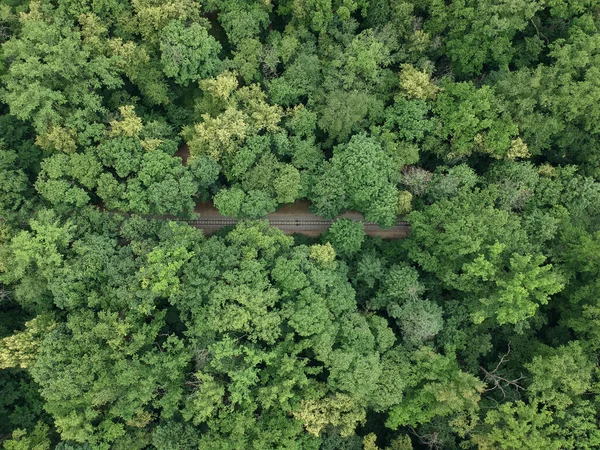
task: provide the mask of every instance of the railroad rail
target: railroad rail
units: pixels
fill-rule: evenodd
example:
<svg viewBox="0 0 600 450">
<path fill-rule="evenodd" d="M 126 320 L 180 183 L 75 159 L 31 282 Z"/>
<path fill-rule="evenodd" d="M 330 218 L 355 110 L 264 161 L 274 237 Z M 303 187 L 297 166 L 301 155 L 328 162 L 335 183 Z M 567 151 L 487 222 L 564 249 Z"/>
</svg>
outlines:
<svg viewBox="0 0 600 450">
<path fill-rule="evenodd" d="M 301 227 L 308 226 L 327 227 L 331 226 L 334 220 L 315 220 L 285 219 L 263 219 L 268 221 L 273 226 L 294 226 Z M 222 219 L 199 219 L 181 220 L 193 226 L 203 227 L 207 226 L 212 227 L 221 227 L 229 225 L 235 225 L 241 220 L 228 218 Z M 380 229 L 381 227 L 377 224 L 373 222 L 363 222 L 364 228 L 375 228 Z M 404 228 L 409 228 L 409 222 L 399 221 L 397 224 L 387 229 L 399 227 Z"/>
<path fill-rule="evenodd" d="M 284 232 L 314 235 L 319 234 L 325 231 L 332 225 L 335 220 L 321 219 L 312 219 L 308 220 L 279 218 L 265 218 L 272 227 L 280 228 Z M 362 221 L 366 234 L 371 235 L 389 237 L 405 237 L 410 231 L 410 227 L 408 222 L 402 221 L 398 221 L 396 225 L 388 228 L 382 228 L 376 223 Z M 193 226 L 202 229 L 211 233 L 223 227 L 236 225 L 240 220 L 232 218 L 198 218 L 200 219 L 181 220 Z"/>
</svg>

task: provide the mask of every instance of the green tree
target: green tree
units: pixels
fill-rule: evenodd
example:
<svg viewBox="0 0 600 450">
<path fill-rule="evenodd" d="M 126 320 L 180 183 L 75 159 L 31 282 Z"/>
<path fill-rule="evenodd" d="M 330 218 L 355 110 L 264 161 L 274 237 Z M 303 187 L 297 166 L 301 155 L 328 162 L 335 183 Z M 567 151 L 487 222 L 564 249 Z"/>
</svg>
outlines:
<svg viewBox="0 0 600 450">
<path fill-rule="evenodd" d="M 403 339 L 408 343 L 414 345 L 420 345 L 433 338 L 443 327 L 442 308 L 432 301 L 426 300 L 410 300 L 397 308 L 390 309 L 390 315 L 395 318 L 402 332 Z"/>
<path fill-rule="evenodd" d="M 245 194 L 243 190 L 234 187 L 234 188 L 220 190 L 214 197 L 214 203 L 216 207 L 222 215 L 230 217 L 240 217 L 241 211 L 241 207 L 245 197 Z"/>
<path fill-rule="evenodd" d="M 534 404 L 528 405 L 521 401 L 513 403 L 505 403 L 496 410 L 489 411 L 485 418 L 486 432 L 474 434 L 472 440 L 480 449 L 491 449 L 496 448 L 500 445 L 507 449 L 535 449 L 540 448 L 557 449 L 570 448 L 565 440 L 558 437 L 558 425 L 552 422 L 552 411 Z"/>
<path fill-rule="evenodd" d="M 220 61 L 217 56 L 222 47 L 213 37 L 209 35 L 206 28 L 195 22 L 187 28 L 181 21 L 172 21 L 161 30 L 162 35 L 160 46 L 164 74 L 174 79 L 179 84 L 185 85 L 197 80 L 213 76 L 218 69 Z"/>
<path fill-rule="evenodd" d="M 439 118 L 441 125 L 439 132 L 440 138 L 449 141 L 450 149 L 444 156 L 455 159 L 470 155 L 476 152 L 488 154 L 495 158 L 506 158 L 511 159 L 528 156 L 527 152 L 520 148 L 521 142 L 517 140 L 519 131 L 518 126 L 503 109 L 500 101 L 494 93 L 494 89 L 488 86 L 477 88 L 471 83 L 465 82 L 458 83 L 446 81 L 442 83 L 443 90 L 438 96 L 433 110 Z M 444 151 L 442 146 L 436 153 Z"/>
<path fill-rule="evenodd" d="M 535 356 L 531 362 L 524 366 L 532 373 L 532 380 L 528 387 L 528 396 L 542 402 L 549 406 L 553 406 L 559 409 L 564 409 L 575 401 L 583 394 L 592 390 L 592 375 L 595 371 L 596 367 L 585 354 L 579 343 L 575 341 L 566 346 L 555 349 L 548 355 Z"/>
<path fill-rule="evenodd" d="M 397 220 L 397 202 L 398 194 L 395 181 L 397 177 L 396 173 L 397 167 L 392 158 L 386 153 L 375 139 L 364 135 L 356 135 L 351 140 L 349 144 L 336 146 L 330 166 L 326 166 L 313 190 L 312 198 L 316 214 L 330 217 L 339 214 L 343 209 L 350 208 L 355 209 L 363 213 L 366 220 L 376 222 L 383 226 L 392 226 Z"/>
<path fill-rule="evenodd" d="M 49 450 L 51 447 L 51 441 L 48 435 L 49 431 L 50 431 L 48 426 L 39 422 L 31 432 L 27 432 L 27 430 L 21 429 L 17 429 L 12 432 L 12 437 L 3 443 L 3 448 L 10 450 Z"/>
<path fill-rule="evenodd" d="M 273 183 L 273 189 L 277 196 L 276 198 L 278 203 L 292 203 L 300 197 L 301 181 L 301 176 L 299 171 L 291 165 L 286 165 L 281 167 L 278 174 Z"/>
<path fill-rule="evenodd" d="M 155 448 L 167 450 L 193 450 L 197 449 L 199 434 L 193 427 L 179 422 L 169 421 L 164 424 L 157 427 L 152 434 L 152 443 Z"/>
<path fill-rule="evenodd" d="M 403 362 L 398 358 L 398 370 L 402 370 L 405 378 L 406 388 L 404 399 L 400 404 L 391 408 L 385 426 L 394 429 L 403 425 L 415 425 L 428 422 L 437 416 L 459 415 L 465 413 L 474 413 L 477 409 L 480 393 L 483 389 L 483 384 L 473 375 L 461 371 L 454 357 L 437 354 L 427 347 L 423 347 L 405 356 L 400 349 L 399 357 L 406 358 Z M 429 407 L 424 409 L 424 404 Z"/>
<path fill-rule="evenodd" d="M 327 426 L 335 426 L 340 428 L 340 434 L 343 438 L 352 434 L 357 424 L 365 421 L 365 412 L 355 403 L 351 397 L 342 395 L 337 395 L 334 397 L 326 398 L 319 402 L 314 402 L 306 401 L 302 403 L 302 408 L 299 412 L 295 413 L 295 417 L 303 422 L 308 432 L 318 437 L 322 430 Z"/>
<path fill-rule="evenodd" d="M 106 112 L 102 102 L 101 89 L 118 89 L 123 83 L 107 45 L 105 28 L 83 16 L 79 20 L 80 31 L 76 31 L 75 24 L 57 14 L 42 8 L 40 3 L 32 3 L 29 12 L 20 16 L 20 32 L 3 45 L 3 54 L 12 61 L 4 78 L 5 88 L 2 99 L 10 106 L 12 114 L 19 118 L 31 121 L 37 133 L 37 143 L 43 148 L 68 152 L 74 152 L 78 145 L 83 145 L 99 138 L 104 130 L 100 116 Z M 100 45 L 93 44 L 100 41 Z"/>
<path fill-rule="evenodd" d="M 548 62 L 540 65 L 535 69 L 527 67 L 512 73 L 504 73 L 498 77 L 496 92 L 509 101 L 510 112 L 519 122 L 523 137 L 533 153 L 543 153 L 555 164 L 571 163 L 580 165 L 584 173 L 598 175 L 597 170 L 599 158 L 597 148 L 594 143 L 598 133 L 598 96 L 600 92 L 593 82 L 594 75 L 598 70 L 598 28 L 588 11 L 569 23 L 562 22 L 564 33 L 549 45 Z M 545 32 L 553 32 L 551 24 Z M 556 3 L 550 9 L 561 8 Z"/>
<path fill-rule="evenodd" d="M 452 60 L 454 70 L 461 76 L 466 76 L 480 74 L 485 64 L 502 69 L 507 69 L 517 50 L 513 44 L 513 40 L 518 32 L 523 32 L 529 27 L 531 19 L 543 7 L 543 2 L 514 1 L 509 4 L 499 4 L 489 1 L 478 2 L 469 0 L 461 0 L 448 5 L 441 1 L 435 0 L 429 3 L 430 17 L 426 24 L 426 30 L 435 34 L 441 34 L 444 43 L 443 54 L 448 56 Z"/>
<path fill-rule="evenodd" d="M 217 115 L 202 114 L 203 122 L 195 125 L 188 139 L 191 155 L 206 154 L 218 161 L 225 156 L 230 155 L 244 143 L 247 137 L 257 134 L 262 131 L 277 131 L 282 112 L 278 106 L 270 105 L 266 102 L 266 95 L 257 84 L 243 87 L 237 90 L 237 81 L 233 73 L 225 73 L 213 79 L 205 80 L 201 85 L 205 93 L 206 101 L 218 111 Z"/>
<path fill-rule="evenodd" d="M 219 21 L 227 35 L 227 39 L 234 45 L 238 45 L 247 39 L 253 38 L 261 33 L 269 23 L 269 13 L 271 12 L 272 4 L 250 0 L 239 1 L 233 0 L 211 0 L 206 4 L 206 9 L 211 10 L 218 10 L 218 17 Z"/>
<path fill-rule="evenodd" d="M 16 152 L 11 150 L 6 150 L 0 143 L 0 172 L 1 176 L 0 180 L 0 213 L 3 217 L 15 212 L 25 203 L 28 196 L 29 184 L 27 177 L 23 170 L 19 167 L 17 162 L 18 156 Z"/>
<path fill-rule="evenodd" d="M 365 238 L 364 225 L 360 222 L 349 219 L 337 219 L 329 228 L 324 238 L 330 242 L 331 242 L 338 255 L 347 257 L 351 257 L 359 251 Z"/>
<path fill-rule="evenodd" d="M 496 208 L 494 204 L 498 194 L 493 191 L 464 190 L 453 198 L 441 200 L 432 204 L 422 211 L 414 211 L 408 216 L 413 231 L 407 242 L 408 256 L 426 271 L 434 273 L 446 289 L 454 289 L 463 293 L 472 295 L 471 312 L 474 321 L 479 323 L 491 317 L 499 324 L 511 323 L 515 324 L 533 316 L 540 305 L 548 303 L 550 296 L 562 290 L 564 286 L 562 277 L 547 261 L 521 226 L 518 216 Z"/>
</svg>

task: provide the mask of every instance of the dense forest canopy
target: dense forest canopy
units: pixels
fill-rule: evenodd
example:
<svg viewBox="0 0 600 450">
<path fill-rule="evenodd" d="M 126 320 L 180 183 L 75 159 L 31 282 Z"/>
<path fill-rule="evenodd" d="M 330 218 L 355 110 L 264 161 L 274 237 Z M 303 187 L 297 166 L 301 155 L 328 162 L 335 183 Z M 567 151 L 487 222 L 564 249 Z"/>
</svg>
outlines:
<svg viewBox="0 0 600 450">
<path fill-rule="evenodd" d="M 0 443 L 6 450 L 195 450 L 408 450 L 412 449 L 593 450 L 600 446 L 600 0 L 1 0 L 0 13 Z M 315 213 L 329 219 L 351 210 L 386 228 L 402 217 L 412 226 L 409 238 L 391 241 L 365 235 L 362 223 L 340 218 L 320 237 L 286 236 L 260 218 L 296 200 L 309 200 Z M 194 204 L 211 200 L 222 214 L 244 220 L 209 237 L 180 220 L 195 218 Z M 186 162 L 174 153 L 190 149 Z"/>
</svg>

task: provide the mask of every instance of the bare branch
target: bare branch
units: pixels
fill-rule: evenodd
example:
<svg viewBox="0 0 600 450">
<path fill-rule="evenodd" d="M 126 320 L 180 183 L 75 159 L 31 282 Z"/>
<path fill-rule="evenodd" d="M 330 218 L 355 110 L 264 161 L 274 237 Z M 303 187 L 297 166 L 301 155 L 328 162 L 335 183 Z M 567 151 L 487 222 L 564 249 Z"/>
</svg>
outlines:
<svg viewBox="0 0 600 450">
<path fill-rule="evenodd" d="M 506 389 L 513 388 L 517 393 L 526 389 L 519 383 L 526 378 L 522 375 L 515 379 L 509 379 L 503 376 L 498 372 L 505 363 L 509 361 L 508 356 L 511 351 L 510 343 L 509 341 L 507 352 L 501 356 L 499 361 L 493 370 L 489 371 L 482 366 L 478 366 L 480 370 L 484 375 L 483 381 L 491 387 L 484 390 L 485 393 L 499 389 L 504 398 L 507 394 Z"/>
<path fill-rule="evenodd" d="M 429 434 L 420 435 L 413 427 L 410 427 L 410 430 L 413 435 L 416 436 L 420 443 L 424 445 L 429 447 L 429 449 L 439 450 L 442 449 L 442 443 L 438 432 L 433 432 Z"/>
</svg>

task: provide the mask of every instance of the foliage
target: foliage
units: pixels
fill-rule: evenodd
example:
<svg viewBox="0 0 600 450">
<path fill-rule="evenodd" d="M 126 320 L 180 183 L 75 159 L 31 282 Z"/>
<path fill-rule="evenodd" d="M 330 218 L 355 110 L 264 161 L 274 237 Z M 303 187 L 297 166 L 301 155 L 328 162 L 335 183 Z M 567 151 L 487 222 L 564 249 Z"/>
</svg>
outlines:
<svg viewBox="0 0 600 450">
<path fill-rule="evenodd" d="M 518 126 L 508 115 L 504 113 L 499 101 L 495 96 L 493 89 L 488 86 L 477 88 L 471 83 L 464 82 L 458 83 L 445 82 L 443 86 L 443 90 L 438 96 L 434 111 L 438 115 L 441 122 L 441 137 L 445 140 L 451 140 L 450 151 L 445 157 L 456 158 L 467 156 L 474 152 L 486 153 L 496 158 L 506 158 L 513 159 L 518 156 L 525 157 L 529 154 L 524 150 L 512 150 L 515 146 L 522 145 L 520 141 L 516 141 L 518 133 Z"/>
<path fill-rule="evenodd" d="M 5 449 L 119 450 L 174 449 L 405 450 L 413 448 L 546 449 L 600 449 L 599 383 L 600 317 L 600 27 L 598 1 L 589 0 L 277 0 L 31 0 L 7 0 L 0 5 L 0 442 Z M 283 204 L 306 206 L 332 224 L 321 236 L 286 235 L 262 219 Z M 221 214 L 240 220 L 207 236 L 187 224 L 199 202 L 212 203 Z M 404 239 L 374 237 L 375 223 L 386 229 L 402 219 L 411 225 Z"/>
<path fill-rule="evenodd" d="M 515 214 L 496 208 L 494 203 L 498 195 L 494 190 L 483 191 L 463 189 L 453 197 L 440 200 L 432 204 L 424 211 L 414 211 L 408 217 L 412 227 L 412 236 L 407 242 L 408 255 L 425 270 L 436 274 L 445 289 L 462 292 L 470 302 L 473 321 L 480 323 L 489 318 L 493 318 L 499 324 L 511 323 L 515 324 L 533 316 L 539 306 L 548 303 L 550 296 L 561 291 L 564 286 L 561 276 L 546 261 L 546 257 L 540 253 L 520 224 L 520 218 Z"/>
<path fill-rule="evenodd" d="M 396 203 L 398 195 L 394 180 L 394 170 L 397 166 L 392 159 L 383 149 L 375 139 L 362 135 L 358 135 L 353 137 L 347 145 L 336 147 L 330 164 L 321 175 L 314 188 L 314 208 L 316 213 L 326 217 L 338 214 L 344 209 L 350 208 L 365 212 L 365 220 L 376 222 L 383 226 L 392 226 L 397 218 L 397 208 Z M 335 188 L 331 189 L 330 184 L 336 184 Z"/>
<path fill-rule="evenodd" d="M 343 256 L 351 256 L 358 252 L 365 238 L 363 222 L 357 222 L 350 219 L 337 219 L 330 227 L 325 237 L 329 241 L 331 242 L 338 255 Z"/>
<path fill-rule="evenodd" d="M 213 37 L 208 35 L 207 29 L 196 23 L 186 28 L 180 21 L 172 21 L 162 29 L 161 50 L 161 61 L 163 65 L 163 70 L 166 76 L 174 78 L 178 84 L 186 85 L 190 82 L 209 77 L 217 71 L 219 62 L 218 56 L 221 46 Z"/>
</svg>

